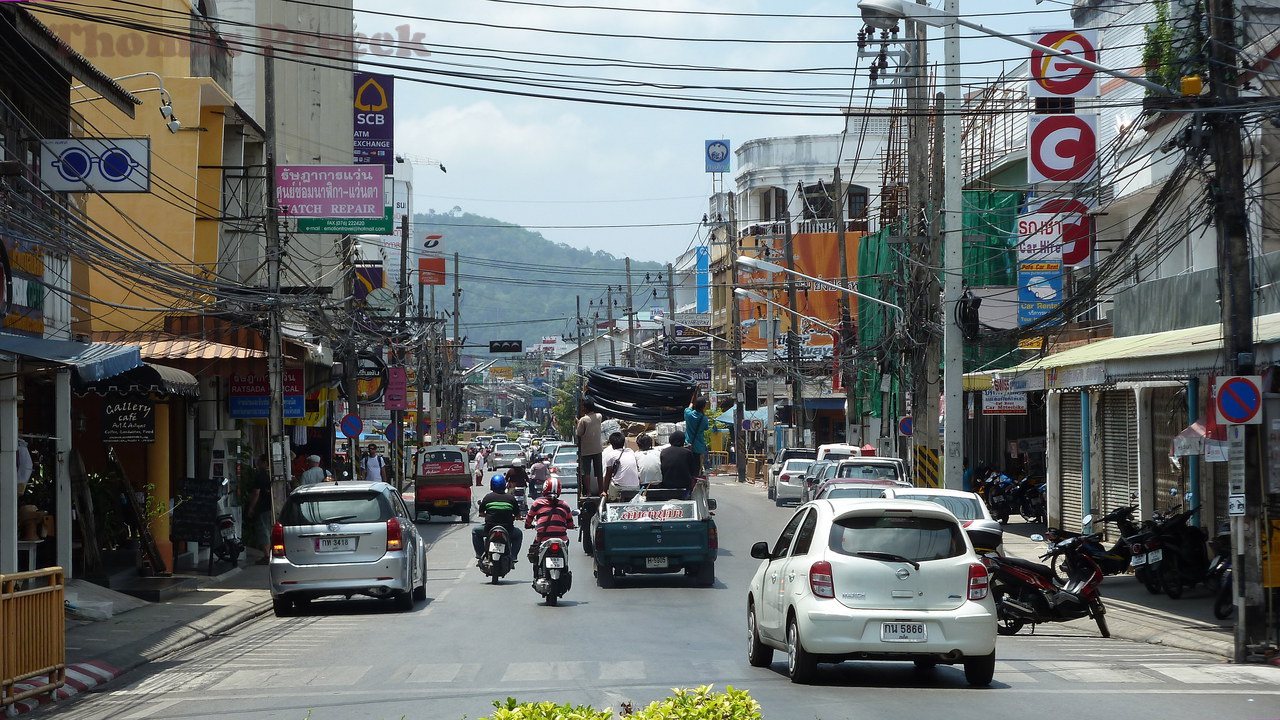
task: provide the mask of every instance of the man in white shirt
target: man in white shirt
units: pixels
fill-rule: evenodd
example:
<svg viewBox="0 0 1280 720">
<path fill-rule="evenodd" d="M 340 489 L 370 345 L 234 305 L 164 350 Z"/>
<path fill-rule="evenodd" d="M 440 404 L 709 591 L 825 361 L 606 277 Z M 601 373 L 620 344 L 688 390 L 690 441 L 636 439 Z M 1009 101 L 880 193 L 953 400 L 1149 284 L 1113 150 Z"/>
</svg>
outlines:
<svg viewBox="0 0 1280 720">
<path fill-rule="evenodd" d="M 299 478 L 300 485 L 308 485 L 323 482 L 326 478 L 326 471 L 320 467 L 322 461 L 320 457 L 316 455 L 311 455 L 307 457 L 308 469 L 303 472 Z"/>
<path fill-rule="evenodd" d="M 378 447 L 374 445 L 370 445 L 366 456 L 362 462 L 362 468 L 365 482 L 380 482 L 384 481 L 383 473 L 386 463 L 385 459 L 379 453 Z"/>
<path fill-rule="evenodd" d="M 614 432 L 609 437 L 609 447 L 603 450 L 602 458 L 605 469 L 604 485 L 605 489 L 601 494 L 608 502 L 628 501 L 639 491 L 640 477 L 637 453 L 629 448 L 625 447 L 625 438 L 621 432 Z"/>
<path fill-rule="evenodd" d="M 639 472 L 640 484 L 644 486 L 656 487 L 661 483 L 662 477 L 660 459 L 660 452 L 653 447 L 653 437 L 646 433 L 638 435 L 636 442 L 639 449 L 636 454 Z"/>
</svg>

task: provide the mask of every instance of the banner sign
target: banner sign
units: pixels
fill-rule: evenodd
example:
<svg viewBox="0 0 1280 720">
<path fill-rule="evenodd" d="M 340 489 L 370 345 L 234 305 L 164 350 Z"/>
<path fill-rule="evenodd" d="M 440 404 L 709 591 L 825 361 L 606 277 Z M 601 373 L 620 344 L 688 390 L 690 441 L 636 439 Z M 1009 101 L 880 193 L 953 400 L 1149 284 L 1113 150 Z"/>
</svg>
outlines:
<svg viewBox="0 0 1280 720">
<path fill-rule="evenodd" d="M 1017 232 L 1018 238 L 1017 253 L 1019 261 L 1036 261 L 1040 260 L 1051 261 L 1060 260 L 1062 248 L 1062 219 L 1055 214 L 1043 213 L 1031 213 L 1017 217 Z"/>
<path fill-rule="evenodd" d="M 407 391 L 407 375 L 406 368 L 402 366 L 391 366 L 386 368 L 387 380 L 387 385 L 384 397 L 384 405 L 387 410 L 408 410 Z"/>
<path fill-rule="evenodd" d="M 393 86 L 394 76 L 357 72 L 354 74 L 353 161 L 357 164 L 382 165 L 384 174 L 391 175 L 394 170 Z"/>
<path fill-rule="evenodd" d="M 129 399 L 122 400 L 105 400 L 102 405 L 102 434 L 101 441 L 107 443 L 155 443 L 155 421 L 154 402 Z"/>
<path fill-rule="evenodd" d="M 982 414 L 986 416 L 1009 415 L 1028 415 L 1028 409 L 1027 395 L 1023 392 L 989 390 L 982 392 Z"/>
<path fill-rule="evenodd" d="M 398 235 L 397 226 L 393 218 L 393 208 L 388 204 L 385 208 L 383 217 L 374 218 L 348 217 L 314 218 L 301 218 L 297 220 L 298 232 L 325 234 L 353 234 Z M 384 183 L 384 200 L 388 201 L 392 198 L 389 189 L 393 184 L 389 178 Z"/>
<path fill-rule="evenodd" d="M 1020 262 L 1019 266 L 1018 279 L 1019 305 L 1019 325 L 1027 325 L 1052 312 L 1060 305 L 1062 296 L 1062 275 L 1060 262 Z"/>
<path fill-rule="evenodd" d="M 229 402 L 230 417 L 234 419 L 267 419 L 270 415 L 270 383 L 267 375 L 243 375 L 233 374 L 230 379 Z M 303 371 L 299 369 L 285 369 L 283 373 L 283 418 L 300 418 L 304 416 L 305 407 Z"/>
<path fill-rule="evenodd" d="M 136 193 L 150 192 L 150 140 L 146 138 L 123 138 L 119 139 L 99 138 L 71 138 L 67 139 L 49 139 L 41 141 L 41 181 L 55 191 L 73 192 Z"/>
<path fill-rule="evenodd" d="M 418 259 L 419 281 L 419 285 L 444 285 L 446 282 L 446 262 L 445 258 L 422 257 Z"/>
<path fill-rule="evenodd" d="M 730 171 L 730 157 L 729 140 L 725 139 L 705 141 L 705 172 L 712 173 L 724 173 Z"/>
<path fill-rule="evenodd" d="M 1032 49 L 1030 65 L 1031 78 L 1028 89 L 1030 97 L 1096 97 L 1100 94 L 1095 71 L 1075 63 L 1067 58 L 1046 53 L 1042 50 Z M 1074 55 L 1092 63 L 1099 64 L 1099 56 L 1096 30 L 1057 30 L 1046 32 L 1032 41 L 1037 44 Z"/>
<path fill-rule="evenodd" d="M 1028 180 L 1032 184 L 1048 182 L 1059 183 L 1085 182 L 1094 177 L 1097 167 L 1097 115 L 1049 114 L 1045 115 L 1032 115 L 1028 117 L 1028 145 L 1029 149 Z"/>
<path fill-rule="evenodd" d="M 384 182 L 382 168 L 353 165 L 324 166 L 320 165 L 283 165 L 276 168 L 276 197 L 281 217 L 305 217 L 328 218 L 358 217 L 381 218 L 385 217 Z"/>
</svg>

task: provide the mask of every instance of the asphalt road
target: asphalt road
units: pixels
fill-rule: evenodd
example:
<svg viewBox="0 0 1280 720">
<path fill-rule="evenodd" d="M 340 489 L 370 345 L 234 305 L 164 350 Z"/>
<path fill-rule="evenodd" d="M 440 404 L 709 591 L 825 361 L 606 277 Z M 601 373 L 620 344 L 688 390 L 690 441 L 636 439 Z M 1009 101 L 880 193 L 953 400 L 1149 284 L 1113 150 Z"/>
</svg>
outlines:
<svg viewBox="0 0 1280 720">
<path fill-rule="evenodd" d="M 762 705 L 765 718 L 823 720 L 932 717 L 984 719 L 1029 716 L 1032 701 L 1046 713 L 1070 707 L 1074 713 L 1122 713 L 1127 720 L 1203 717 L 1239 720 L 1280 717 L 1280 686 L 1276 668 L 1226 665 L 1209 655 L 1111 639 L 1073 628 L 1041 626 L 1037 634 L 1000 639 L 995 683 L 988 689 L 969 689 L 958 667 L 921 671 L 906 663 L 852 663 L 820 667 L 818 684 L 806 687 L 789 684 L 781 652 L 770 669 L 751 668 L 745 661 L 744 589 L 757 562 L 747 554 L 754 540 L 773 540 L 793 510 L 776 508 L 758 488 L 731 483 L 714 486 L 721 546 L 714 588 L 695 588 L 681 575 L 626 578 L 616 590 L 595 587 L 588 560 L 575 544 L 570 558 L 576 584 L 558 607 L 546 607 L 530 586 L 527 561 L 495 587 L 474 567 L 468 527 L 439 518 L 420 526 L 431 543 L 428 600 L 403 614 L 376 600 L 318 601 L 305 617 L 259 619 L 223 636 L 140 669 L 125 683 L 40 713 L 75 719 L 234 718 L 305 720 L 481 718 L 490 714 L 492 701 L 510 697 L 617 707 L 626 700 L 639 706 L 668 694 L 670 688 L 708 684 L 746 688 Z"/>
</svg>

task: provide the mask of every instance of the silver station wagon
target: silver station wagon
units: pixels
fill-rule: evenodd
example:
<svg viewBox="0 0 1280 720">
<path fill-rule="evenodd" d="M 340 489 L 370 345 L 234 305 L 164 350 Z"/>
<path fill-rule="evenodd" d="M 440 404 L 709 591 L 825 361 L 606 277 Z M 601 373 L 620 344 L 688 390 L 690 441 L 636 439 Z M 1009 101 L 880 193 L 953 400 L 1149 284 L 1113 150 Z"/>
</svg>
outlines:
<svg viewBox="0 0 1280 720">
<path fill-rule="evenodd" d="M 399 610 L 410 611 L 417 600 L 425 600 L 426 566 L 425 545 L 401 496 L 388 483 L 341 481 L 302 486 L 290 495 L 272 532 L 269 568 L 273 609 L 279 617 L 319 597 L 337 595 L 349 597 L 360 595 L 393 600 Z"/>
</svg>

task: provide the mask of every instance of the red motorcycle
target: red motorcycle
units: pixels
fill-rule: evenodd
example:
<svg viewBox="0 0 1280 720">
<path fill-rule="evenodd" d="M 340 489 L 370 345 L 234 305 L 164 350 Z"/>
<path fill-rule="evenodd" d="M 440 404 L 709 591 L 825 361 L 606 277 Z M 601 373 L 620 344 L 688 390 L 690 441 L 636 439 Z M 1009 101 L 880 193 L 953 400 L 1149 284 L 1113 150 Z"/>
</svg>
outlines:
<svg viewBox="0 0 1280 720">
<path fill-rule="evenodd" d="M 987 557 L 992 570 L 992 591 L 996 604 L 999 635 L 1014 635 L 1027 624 L 1033 625 L 1049 622 L 1064 622 L 1091 616 L 1094 620 L 1103 638 L 1110 637 L 1099 587 L 1104 576 L 1101 570 L 1083 545 L 1092 536 L 1076 536 L 1058 542 L 1040 559 L 1049 561 L 1049 565 L 1012 557 Z M 1057 578 L 1051 565 L 1065 570 L 1065 578 Z M 1032 535 L 1033 540 L 1044 541 L 1041 535 Z"/>
</svg>

